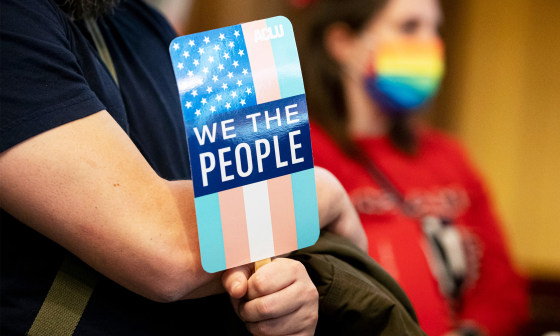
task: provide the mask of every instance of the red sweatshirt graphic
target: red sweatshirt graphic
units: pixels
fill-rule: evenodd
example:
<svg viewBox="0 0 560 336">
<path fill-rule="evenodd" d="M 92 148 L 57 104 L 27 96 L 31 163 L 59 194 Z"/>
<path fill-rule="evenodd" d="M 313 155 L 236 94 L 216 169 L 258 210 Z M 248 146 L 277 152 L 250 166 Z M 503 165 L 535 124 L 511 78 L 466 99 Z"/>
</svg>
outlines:
<svg viewBox="0 0 560 336">
<path fill-rule="evenodd" d="M 525 321 L 527 313 L 527 297 L 524 280 L 513 270 L 500 229 L 500 225 L 481 179 L 472 167 L 461 147 L 449 137 L 430 129 L 424 129 L 419 134 L 419 151 L 413 156 L 399 152 L 386 137 L 355 139 L 361 148 L 404 197 L 411 214 L 405 216 L 391 194 L 379 187 L 366 169 L 345 155 L 317 125 L 311 124 L 313 154 L 315 165 L 328 169 L 339 179 L 346 189 L 359 213 L 369 241 L 369 254 L 381 264 L 401 285 L 413 303 L 422 327 L 429 335 L 443 335 L 462 322 L 473 322 L 491 335 L 515 335 L 517 327 Z M 432 272 L 430 250 L 420 223 L 422 218 L 430 215 L 449 219 L 460 229 L 475 236 L 480 253 L 479 266 L 472 282 L 465 290 L 459 299 L 452 302 L 441 293 L 438 283 Z"/>
</svg>

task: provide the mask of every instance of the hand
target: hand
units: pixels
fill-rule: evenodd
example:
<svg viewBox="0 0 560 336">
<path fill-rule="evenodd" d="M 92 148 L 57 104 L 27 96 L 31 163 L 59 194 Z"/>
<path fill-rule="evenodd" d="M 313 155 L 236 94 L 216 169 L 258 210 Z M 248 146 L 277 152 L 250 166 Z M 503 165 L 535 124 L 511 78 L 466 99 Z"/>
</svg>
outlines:
<svg viewBox="0 0 560 336">
<path fill-rule="evenodd" d="M 304 266 L 299 262 L 290 259 L 278 258 L 267 264 L 251 275 L 249 267 L 245 266 L 225 271 L 222 278 L 224 287 L 231 297 L 234 310 L 253 335 L 313 335 L 316 327 L 318 316 L 318 293 L 314 285 L 311 281 Z"/>
<path fill-rule="evenodd" d="M 367 238 L 358 215 L 345 190 L 336 177 L 326 170 L 319 167 L 315 167 L 315 173 L 320 224 L 321 228 L 347 238 L 362 250 L 367 252 L 368 248 Z"/>
</svg>

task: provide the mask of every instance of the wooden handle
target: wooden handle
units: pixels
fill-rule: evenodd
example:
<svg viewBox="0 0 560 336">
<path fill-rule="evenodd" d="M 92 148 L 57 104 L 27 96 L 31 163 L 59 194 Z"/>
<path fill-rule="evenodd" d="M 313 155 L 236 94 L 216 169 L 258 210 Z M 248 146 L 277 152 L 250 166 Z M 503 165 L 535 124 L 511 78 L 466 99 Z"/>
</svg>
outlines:
<svg viewBox="0 0 560 336">
<path fill-rule="evenodd" d="M 260 268 L 266 264 L 270 263 L 271 262 L 271 258 L 265 258 L 267 259 L 260 260 L 255 262 L 255 271 L 256 271 Z"/>
</svg>

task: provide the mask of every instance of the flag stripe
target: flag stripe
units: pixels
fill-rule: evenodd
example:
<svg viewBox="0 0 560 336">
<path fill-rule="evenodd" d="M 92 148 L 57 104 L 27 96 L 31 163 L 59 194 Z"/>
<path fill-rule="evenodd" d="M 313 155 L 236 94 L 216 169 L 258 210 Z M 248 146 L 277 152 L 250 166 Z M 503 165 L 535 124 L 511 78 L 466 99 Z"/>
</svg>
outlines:
<svg viewBox="0 0 560 336">
<path fill-rule="evenodd" d="M 281 38 L 272 39 L 271 42 L 278 79 L 281 96 L 283 98 L 304 94 L 304 88 L 303 79 L 301 71 L 295 39 L 292 26 L 289 20 L 281 16 L 267 19 L 267 25 L 276 31 L 277 29 L 285 35 Z"/>
<path fill-rule="evenodd" d="M 243 192 L 249 242 L 251 261 L 256 261 L 268 258 L 274 255 L 274 245 L 269 202 L 267 180 L 243 186 Z"/>
<path fill-rule="evenodd" d="M 256 40 L 256 34 L 263 30 L 267 29 L 266 20 L 259 20 L 248 23 L 242 24 L 243 33 L 245 41 L 253 78 L 253 83 L 255 90 L 257 104 L 273 101 L 281 98 L 273 52 L 270 40 Z"/>
<path fill-rule="evenodd" d="M 275 255 L 286 253 L 297 249 L 297 236 L 292 189 L 291 175 L 286 175 L 268 180 L 268 192 L 270 203 L 270 209 L 274 242 L 274 249 Z"/>
<path fill-rule="evenodd" d="M 301 248 L 313 245 L 317 241 L 319 233 L 319 222 L 314 169 L 312 168 L 292 174 L 292 184 L 297 235 L 298 248 Z"/>
<path fill-rule="evenodd" d="M 219 199 L 222 223 L 226 267 L 229 268 L 248 263 L 251 261 L 245 212 L 245 207 L 242 186 L 219 192 Z"/>
<path fill-rule="evenodd" d="M 205 271 L 212 273 L 226 269 L 226 267 L 223 238 L 218 193 L 216 193 L 194 198 L 198 225 L 199 241 L 201 253 L 201 259 L 202 265 Z"/>
<path fill-rule="evenodd" d="M 265 174 L 244 176 L 243 184 L 224 181 L 218 186 L 201 186 L 202 166 L 198 160 L 201 149 L 193 132 L 188 132 L 189 154 L 194 157 L 193 175 L 195 182 L 195 200 L 202 264 L 206 271 L 214 272 L 264 259 L 312 245 L 318 237 L 319 227 L 314 174 L 311 152 L 304 90 L 292 25 L 284 16 L 267 19 L 195 34 L 173 40 L 170 50 L 179 90 L 186 127 L 188 131 L 220 121 L 224 118 L 235 119 L 230 113 L 235 112 L 236 120 L 246 121 L 245 114 L 274 110 L 279 106 L 297 106 L 303 113 L 297 117 L 303 124 L 289 126 L 282 134 L 298 129 L 306 134 L 299 139 L 306 152 L 298 152 L 306 158 L 305 162 L 295 167 L 273 167 L 271 163 L 265 163 Z M 208 174 L 208 181 L 218 182 L 219 168 Z M 218 143 L 209 147 L 207 143 L 204 151 L 211 152 L 222 148 Z M 254 127 L 250 122 L 235 124 L 239 132 L 246 125 Z M 289 158 L 289 151 L 282 147 L 282 158 Z M 274 134 L 266 134 L 269 141 Z M 230 117 L 219 115 L 227 112 Z"/>
</svg>

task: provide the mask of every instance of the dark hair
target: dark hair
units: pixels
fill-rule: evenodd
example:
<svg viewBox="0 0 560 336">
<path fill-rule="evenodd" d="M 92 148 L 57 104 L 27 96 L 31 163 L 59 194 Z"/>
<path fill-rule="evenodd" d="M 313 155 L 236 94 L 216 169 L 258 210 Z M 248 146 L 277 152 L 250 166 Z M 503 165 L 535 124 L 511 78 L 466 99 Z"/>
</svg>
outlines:
<svg viewBox="0 0 560 336">
<path fill-rule="evenodd" d="M 120 0 L 54 0 L 59 6 L 70 18 L 75 20 L 88 19 L 95 19 L 103 15 L 111 12 Z"/>
<path fill-rule="evenodd" d="M 307 9 L 309 16 L 305 19 L 307 28 L 304 45 L 309 49 L 304 50 L 302 60 L 303 72 L 309 104 L 310 117 L 328 133 L 338 145 L 350 155 L 356 154 L 357 149 L 348 131 L 348 114 L 341 77 L 341 70 L 339 64 L 330 56 L 325 43 L 324 34 L 330 26 L 336 23 L 344 23 L 352 32 L 359 33 L 371 19 L 383 9 L 389 0 L 319 0 Z M 413 154 L 415 147 L 415 139 L 406 117 L 391 118 L 390 130 L 388 134 L 393 144 L 402 151 Z"/>
</svg>

